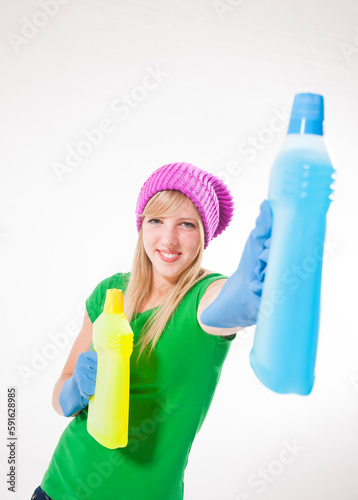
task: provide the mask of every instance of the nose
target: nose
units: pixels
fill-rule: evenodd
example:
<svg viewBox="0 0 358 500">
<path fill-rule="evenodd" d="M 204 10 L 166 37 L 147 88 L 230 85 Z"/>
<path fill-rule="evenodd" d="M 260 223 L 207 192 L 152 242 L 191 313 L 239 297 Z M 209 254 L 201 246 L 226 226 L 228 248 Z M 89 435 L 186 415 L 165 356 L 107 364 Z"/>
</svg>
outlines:
<svg viewBox="0 0 358 500">
<path fill-rule="evenodd" d="M 178 238 L 177 231 L 175 227 L 168 226 L 164 228 L 163 227 L 162 238 L 162 243 L 164 247 L 165 248 L 174 249 L 174 248 L 178 243 Z"/>
</svg>

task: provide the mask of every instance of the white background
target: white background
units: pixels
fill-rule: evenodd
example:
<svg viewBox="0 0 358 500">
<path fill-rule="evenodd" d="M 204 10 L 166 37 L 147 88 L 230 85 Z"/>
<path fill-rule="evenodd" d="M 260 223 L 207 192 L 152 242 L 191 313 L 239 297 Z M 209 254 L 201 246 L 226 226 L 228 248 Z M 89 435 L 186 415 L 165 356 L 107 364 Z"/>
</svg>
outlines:
<svg viewBox="0 0 358 500">
<path fill-rule="evenodd" d="M 325 95 L 325 134 L 337 172 L 336 197 L 328 212 L 325 256 L 323 271 L 320 335 L 314 391 L 308 397 L 274 394 L 259 383 L 248 364 L 253 338 L 253 328 L 233 342 L 209 415 L 192 448 L 185 479 L 185 500 L 318 500 L 358 500 L 358 339 L 356 323 L 357 174 L 358 3 L 354 0 L 173 1 L 169 0 L 103 0 L 37 1 L 1 0 L 1 141 L 0 218 L 2 370 L 1 385 L 1 498 L 28 499 L 41 480 L 67 419 L 56 414 L 51 405 L 52 390 L 83 320 L 84 302 L 98 282 L 116 272 L 129 270 L 137 236 L 134 211 L 139 189 L 153 170 L 168 162 L 187 161 L 223 177 L 235 199 L 235 216 L 228 230 L 208 245 L 203 267 L 231 275 L 238 265 L 243 246 L 258 214 L 260 203 L 267 195 L 270 167 L 286 132 L 285 113 L 289 112 L 296 92 L 315 92 Z M 6 494 L 6 387 L 16 385 L 18 393 L 17 494 Z M 55 162 L 65 164 L 69 148 L 80 149 L 86 133 L 103 125 L 105 119 L 112 129 L 60 176 L 54 169 Z M 300 450 L 290 465 L 277 464 L 287 443 L 296 443 Z M 248 479 L 257 479 L 261 468 L 274 471 L 259 491 Z M 117 112 L 127 95 L 131 99 L 126 111 Z M 248 140 L 258 144 L 248 153 Z M 157 82 L 146 75 L 157 71 Z M 150 82 L 151 90 L 143 90 L 143 82 Z"/>
</svg>

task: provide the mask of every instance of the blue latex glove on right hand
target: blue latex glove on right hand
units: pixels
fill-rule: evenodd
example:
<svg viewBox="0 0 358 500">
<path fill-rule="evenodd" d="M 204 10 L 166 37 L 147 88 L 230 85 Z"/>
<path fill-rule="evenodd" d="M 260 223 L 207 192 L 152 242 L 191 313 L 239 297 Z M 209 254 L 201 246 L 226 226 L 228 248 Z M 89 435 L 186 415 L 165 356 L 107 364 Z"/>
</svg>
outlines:
<svg viewBox="0 0 358 500">
<path fill-rule="evenodd" d="M 256 226 L 250 234 L 244 248 L 238 268 L 235 272 L 227 281 L 222 288 L 218 296 L 202 313 L 200 317 L 202 323 L 209 326 L 222 328 L 245 327 L 256 324 L 266 270 L 266 266 L 268 259 L 271 237 L 271 231 L 272 221 L 271 208 L 267 199 L 263 201 L 260 207 L 260 214 L 256 221 Z"/>
<path fill-rule="evenodd" d="M 91 397 L 94 393 L 95 389 L 97 370 L 97 352 L 90 350 L 79 354 L 73 374 L 63 385 L 59 398 L 59 402 L 64 415 L 65 416 L 70 416 L 87 406 Z"/>
</svg>

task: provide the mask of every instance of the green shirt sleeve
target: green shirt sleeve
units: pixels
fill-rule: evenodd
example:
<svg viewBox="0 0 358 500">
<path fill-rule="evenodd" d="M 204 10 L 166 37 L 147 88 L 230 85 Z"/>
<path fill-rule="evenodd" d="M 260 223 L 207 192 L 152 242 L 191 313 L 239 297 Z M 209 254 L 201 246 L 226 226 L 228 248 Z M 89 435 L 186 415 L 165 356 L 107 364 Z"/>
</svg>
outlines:
<svg viewBox="0 0 358 500">
<path fill-rule="evenodd" d="M 101 281 L 95 288 L 91 294 L 86 301 L 86 309 L 89 317 L 92 323 L 96 320 L 103 310 L 106 294 L 107 289 L 111 288 L 112 283 L 114 277 L 112 276 Z"/>
</svg>

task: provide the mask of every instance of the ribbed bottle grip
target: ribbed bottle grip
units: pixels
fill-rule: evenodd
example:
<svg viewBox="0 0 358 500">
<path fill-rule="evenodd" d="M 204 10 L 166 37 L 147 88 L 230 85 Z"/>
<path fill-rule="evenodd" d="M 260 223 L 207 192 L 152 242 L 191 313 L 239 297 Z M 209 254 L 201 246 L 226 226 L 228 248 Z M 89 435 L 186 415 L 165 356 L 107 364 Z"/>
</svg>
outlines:
<svg viewBox="0 0 358 500">
<path fill-rule="evenodd" d="M 127 352 L 132 352 L 133 348 L 133 342 L 134 336 L 133 334 L 131 335 L 108 335 L 106 341 L 106 345 L 102 346 L 105 348 L 112 350 Z"/>
<path fill-rule="evenodd" d="M 284 176 L 282 182 L 282 193 L 285 195 L 296 196 L 299 198 L 304 198 L 308 197 L 312 198 L 331 197 L 334 190 L 336 177 L 334 169 L 330 169 L 332 173 L 328 174 L 326 169 L 319 168 L 315 168 L 309 165 L 304 164 L 297 168 L 285 169 Z"/>
</svg>

